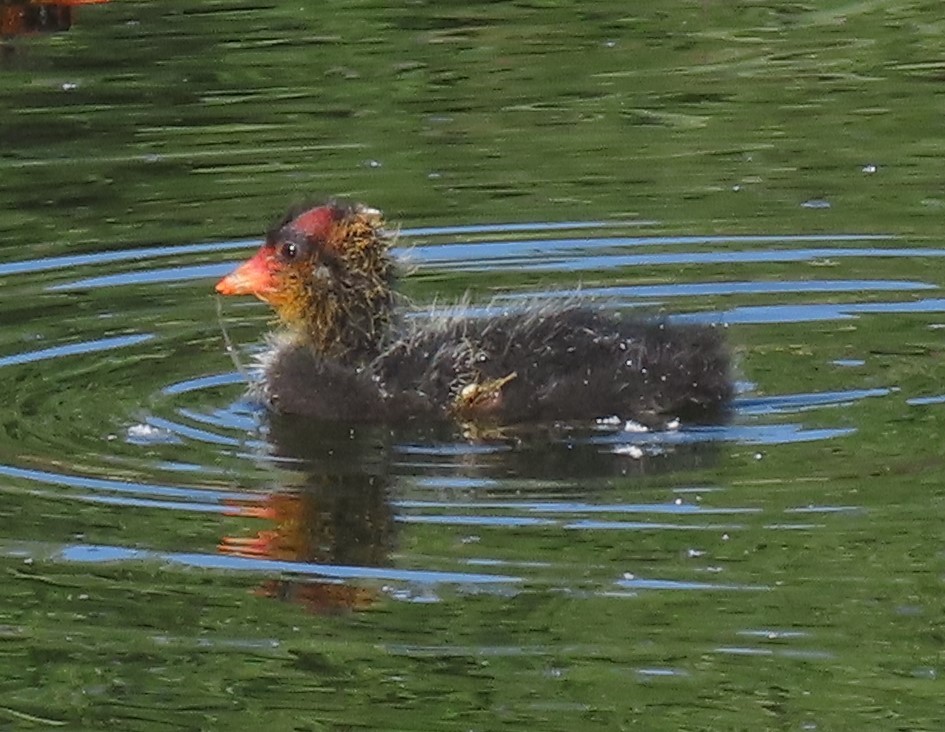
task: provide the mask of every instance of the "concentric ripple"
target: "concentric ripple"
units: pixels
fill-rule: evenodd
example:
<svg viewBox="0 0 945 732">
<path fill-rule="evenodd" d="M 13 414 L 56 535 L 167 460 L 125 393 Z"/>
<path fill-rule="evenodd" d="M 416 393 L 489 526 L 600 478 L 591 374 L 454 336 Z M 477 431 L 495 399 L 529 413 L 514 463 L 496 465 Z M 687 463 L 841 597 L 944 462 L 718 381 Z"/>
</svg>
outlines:
<svg viewBox="0 0 945 732">
<path fill-rule="evenodd" d="M 172 563 L 208 569 L 246 571 L 285 582 L 378 582 L 395 599 L 431 598 L 409 588 L 444 585 L 499 592 L 524 584 L 601 594 L 676 591 L 764 591 L 768 585 L 705 577 L 710 568 L 699 563 L 701 541 L 760 525 L 771 532 L 816 530 L 858 506 L 729 505 L 724 484 L 699 483 L 734 452 L 841 439 L 857 431 L 854 411 L 867 400 L 898 399 L 921 408 L 942 402 L 939 395 L 902 394 L 870 369 L 876 355 L 858 349 L 856 338 L 834 349 L 827 340 L 798 355 L 798 363 L 824 370 L 821 389 L 781 393 L 766 383 L 764 354 L 773 333 L 790 341 L 800 325 L 945 312 L 937 285 L 922 279 L 922 262 L 940 259 L 944 251 L 880 236 L 634 236 L 643 223 L 568 222 L 403 229 L 400 255 L 412 269 L 403 286 L 417 303 L 472 291 L 470 312 L 479 317 L 526 305 L 530 299 L 588 297 L 618 309 L 643 309 L 676 319 L 727 324 L 743 377 L 730 424 L 712 426 L 684 425 L 661 433 L 607 420 L 591 425 L 559 425 L 538 431 L 508 430 L 484 440 L 471 439 L 456 429 L 313 426 L 270 417 L 243 397 L 246 372 L 235 370 L 224 351 L 220 327 L 225 327 L 247 363 L 269 321 L 264 306 L 248 300 L 225 304 L 223 324 L 216 321 L 209 285 L 232 266 L 229 255 L 255 247 L 253 240 L 105 252 L 0 264 L 0 278 L 11 277 L 43 303 L 30 331 L 4 337 L 0 376 L 14 400 L 16 415 L 6 421 L 0 471 L 6 492 L 36 494 L 63 507 L 89 505 L 131 517 L 136 510 L 165 517 L 147 547 L 118 533 L 111 543 L 63 543 L 26 536 L 4 548 L 8 553 L 50 555 L 75 563 Z M 596 542 L 617 532 L 681 534 L 689 540 L 692 561 L 681 577 L 614 574 L 611 564 L 575 567 L 559 556 L 520 557 L 511 549 L 477 552 L 485 533 L 503 535 L 565 532 Z M 237 534 L 181 551 L 176 516 L 224 517 L 238 523 Z M 403 531 L 459 532 L 458 542 L 438 555 L 400 555 L 392 550 Z M 879 258 L 919 263 L 893 280 L 863 276 L 862 264 Z M 541 287 L 493 287 L 497 276 L 513 281 L 527 272 L 546 273 Z M 81 304 L 83 316 L 65 325 L 56 317 L 66 297 Z M 614 499 L 635 483 L 664 486 L 632 501 Z M 769 275 L 773 265 L 793 267 L 789 277 Z M 750 327 L 769 327 L 768 336 L 758 339 Z"/>
</svg>

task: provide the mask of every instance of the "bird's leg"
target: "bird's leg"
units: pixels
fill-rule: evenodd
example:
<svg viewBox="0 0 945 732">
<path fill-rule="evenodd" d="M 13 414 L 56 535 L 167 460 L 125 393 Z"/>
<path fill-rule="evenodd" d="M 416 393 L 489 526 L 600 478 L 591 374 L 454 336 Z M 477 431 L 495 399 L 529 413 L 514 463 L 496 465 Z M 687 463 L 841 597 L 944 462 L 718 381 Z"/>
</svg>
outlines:
<svg viewBox="0 0 945 732">
<path fill-rule="evenodd" d="M 455 398 L 452 407 L 452 413 L 461 419 L 473 420 L 479 418 L 488 418 L 497 414 L 503 406 L 502 396 L 502 387 L 519 376 L 516 371 L 505 376 L 482 382 L 473 382 L 463 387 Z"/>
</svg>

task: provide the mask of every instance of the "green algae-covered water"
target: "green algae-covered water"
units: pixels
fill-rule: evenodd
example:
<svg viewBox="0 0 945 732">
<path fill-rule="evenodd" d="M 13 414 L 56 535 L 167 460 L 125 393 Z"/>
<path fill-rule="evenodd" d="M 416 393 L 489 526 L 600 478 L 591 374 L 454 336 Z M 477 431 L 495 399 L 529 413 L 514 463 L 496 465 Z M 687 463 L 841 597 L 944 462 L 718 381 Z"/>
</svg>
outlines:
<svg viewBox="0 0 945 732">
<path fill-rule="evenodd" d="M 945 482 L 945 248 L 942 241 L 942 21 L 937 6 L 906 3 L 411 3 L 252 4 L 233 2 L 119 2 L 78 8 L 68 32 L 7 37 L 0 48 L 0 553 L 0 729 L 546 730 L 925 729 L 942 728 Z M 213 282 L 252 250 L 269 221 L 289 203 L 324 194 L 342 194 L 378 206 L 398 228 L 403 290 L 417 311 L 467 296 L 484 317 L 534 296 L 565 299 L 580 291 L 617 309 L 724 325 L 736 356 L 739 392 L 729 424 L 646 434 L 620 424 L 555 425 L 521 434 L 471 435 L 458 428 L 340 426 L 271 418 L 243 398 L 245 379 L 225 350 L 223 328 L 247 364 L 272 322 L 264 305 L 247 299 L 215 303 Z"/>
</svg>

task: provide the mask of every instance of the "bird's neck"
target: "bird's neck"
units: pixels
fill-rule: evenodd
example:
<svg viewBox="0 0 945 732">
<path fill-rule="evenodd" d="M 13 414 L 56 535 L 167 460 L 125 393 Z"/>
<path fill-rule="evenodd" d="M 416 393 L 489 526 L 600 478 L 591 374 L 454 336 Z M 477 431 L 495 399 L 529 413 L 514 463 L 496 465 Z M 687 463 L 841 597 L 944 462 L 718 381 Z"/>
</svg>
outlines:
<svg viewBox="0 0 945 732">
<path fill-rule="evenodd" d="M 394 300 L 393 288 L 395 272 L 389 253 L 391 241 L 373 221 L 365 217 L 356 217 L 345 225 L 339 236 L 344 238 L 345 246 L 340 248 L 342 263 L 330 278 L 316 268 L 306 286 L 304 316 L 300 319 L 304 324 L 304 331 L 317 353 L 352 363 L 365 363 L 378 355 L 386 338 L 392 317 Z"/>
<path fill-rule="evenodd" d="M 302 330 L 304 336 L 318 354 L 353 364 L 366 363 L 379 354 L 386 337 L 392 314 L 392 294 L 389 290 L 370 293 L 362 292 L 343 298 L 326 298 L 320 307 L 310 313 Z"/>
</svg>

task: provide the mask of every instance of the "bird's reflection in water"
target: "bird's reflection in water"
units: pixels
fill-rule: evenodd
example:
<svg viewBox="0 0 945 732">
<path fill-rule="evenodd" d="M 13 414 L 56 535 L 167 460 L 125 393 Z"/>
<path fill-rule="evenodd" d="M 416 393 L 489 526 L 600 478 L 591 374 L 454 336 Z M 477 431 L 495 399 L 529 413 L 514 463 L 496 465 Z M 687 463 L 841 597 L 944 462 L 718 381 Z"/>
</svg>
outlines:
<svg viewBox="0 0 945 732">
<path fill-rule="evenodd" d="M 265 519 L 268 525 L 253 536 L 224 538 L 219 547 L 221 552 L 239 556 L 347 567 L 387 567 L 394 540 L 394 522 L 389 496 L 390 480 L 387 462 L 389 452 L 384 430 L 352 432 L 335 425 L 306 424 L 303 420 L 271 419 L 269 432 L 273 466 L 286 462 L 293 472 L 279 472 L 292 479 L 292 484 L 280 486 L 254 503 L 233 504 L 232 511 L 236 515 Z M 315 612 L 326 613 L 349 609 L 363 609 L 374 602 L 377 591 L 367 586 L 306 578 L 282 578 L 265 582 L 257 591 L 261 594 L 297 603 Z"/>
<path fill-rule="evenodd" d="M 456 500 L 470 501 L 470 485 L 483 478 L 489 486 L 472 490 L 472 498 L 493 499 L 509 492 L 522 501 L 521 481 L 528 481 L 530 497 L 539 500 L 565 486 L 572 494 L 576 486 L 589 486 L 580 499 L 592 502 L 595 490 L 632 489 L 634 477 L 709 467 L 717 458 L 716 442 L 696 440 L 652 449 L 652 444 L 630 450 L 612 442 L 615 432 L 555 428 L 498 430 L 473 434 L 450 425 L 409 429 L 316 423 L 301 418 L 275 415 L 268 420 L 270 453 L 265 459 L 284 483 L 255 501 L 232 504 L 231 513 L 240 517 L 262 519 L 268 525 L 250 536 L 225 536 L 218 547 L 222 553 L 244 557 L 358 569 L 391 566 L 396 536 L 395 511 L 399 497 L 391 494 L 404 477 L 416 488 L 416 478 L 432 477 L 433 484 L 456 485 Z M 377 601 L 382 591 L 369 572 L 360 572 L 368 581 L 345 582 L 309 573 L 269 580 L 257 587 L 258 594 L 298 604 L 317 614 L 366 609 Z M 449 488 L 436 487 L 436 501 L 449 500 Z"/>
</svg>

